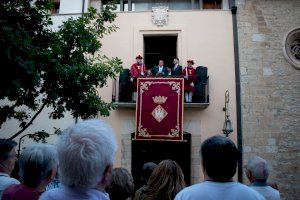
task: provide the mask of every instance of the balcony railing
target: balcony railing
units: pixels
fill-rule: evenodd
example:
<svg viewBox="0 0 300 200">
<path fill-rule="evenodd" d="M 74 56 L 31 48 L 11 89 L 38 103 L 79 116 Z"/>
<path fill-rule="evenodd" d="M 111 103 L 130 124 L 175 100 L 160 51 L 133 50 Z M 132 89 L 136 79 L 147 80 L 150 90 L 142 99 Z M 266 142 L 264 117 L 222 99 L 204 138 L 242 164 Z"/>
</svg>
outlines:
<svg viewBox="0 0 300 200">
<path fill-rule="evenodd" d="M 118 108 L 135 108 L 136 106 L 136 102 L 134 101 L 132 96 L 133 92 L 133 88 L 132 83 L 130 80 L 130 76 L 128 75 L 121 76 L 122 76 L 116 77 L 113 81 L 113 85 L 112 100 Z M 207 76 L 196 76 L 194 84 L 195 88 L 195 90 L 193 93 L 192 103 L 184 103 L 184 107 L 187 108 L 207 108 L 209 105 L 210 100 L 209 93 L 209 77 Z M 168 76 L 165 78 L 169 78 L 172 76 Z"/>
</svg>

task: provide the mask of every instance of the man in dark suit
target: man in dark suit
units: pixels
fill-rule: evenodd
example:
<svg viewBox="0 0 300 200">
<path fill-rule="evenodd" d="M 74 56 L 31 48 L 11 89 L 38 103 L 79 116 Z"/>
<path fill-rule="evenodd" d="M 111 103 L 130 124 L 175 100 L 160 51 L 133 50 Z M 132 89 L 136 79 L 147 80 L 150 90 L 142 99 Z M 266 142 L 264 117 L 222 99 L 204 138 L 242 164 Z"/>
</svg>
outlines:
<svg viewBox="0 0 300 200">
<path fill-rule="evenodd" d="M 173 62 L 174 64 L 174 66 L 171 70 L 171 75 L 174 76 L 178 76 L 182 75 L 182 67 L 183 66 L 179 65 L 179 60 L 178 58 L 174 58 Z"/>
<path fill-rule="evenodd" d="M 154 67 L 152 71 L 152 74 L 155 76 L 167 76 L 169 73 L 168 68 L 164 66 L 164 62 L 163 60 L 159 60 L 159 65 Z"/>
</svg>

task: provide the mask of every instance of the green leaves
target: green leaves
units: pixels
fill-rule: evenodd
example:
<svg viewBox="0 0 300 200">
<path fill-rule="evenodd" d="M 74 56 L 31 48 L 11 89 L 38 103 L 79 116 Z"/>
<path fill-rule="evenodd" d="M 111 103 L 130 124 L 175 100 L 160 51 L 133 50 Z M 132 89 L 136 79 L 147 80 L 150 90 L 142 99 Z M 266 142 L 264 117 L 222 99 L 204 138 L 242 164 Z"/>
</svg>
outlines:
<svg viewBox="0 0 300 200">
<path fill-rule="evenodd" d="M 28 137 L 32 139 L 36 142 L 40 142 L 41 141 L 42 143 L 46 143 L 46 138 L 47 138 L 51 135 L 43 130 L 42 131 L 38 131 L 32 134 L 28 134 Z"/>
<path fill-rule="evenodd" d="M 0 73 L 0 84 L 5 87 L 0 87 L 0 126 L 9 118 L 14 118 L 20 121 L 21 129 L 14 137 L 23 132 L 32 122 L 44 107 L 52 107 L 54 111 L 49 114 L 49 118 L 58 119 L 64 117 L 64 112 L 69 111 L 76 118 L 87 118 L 98 115 L 108 116 L 113 106 L 111 102 L 104 102 L 98 93 L 98 88 L 107 85 L 107 78 L 114 77 L 122 70 L 122 61 L 117 58 L 109 58 L 98 53 L 102 45 L 100 39 L 118 29 L 112 22 L 116 17 L 114 2 L 110 3 L 99 13 L 93 8 L 89 8 L 87 13 L 76 19 L 70 18 L 62 24 L 56 32 L 49 27 L 52 23 L 49 15 L 52 4 L 50 0 L 17 0 L 13 1 L 3 0 L 0 4 L 0 58 L 7 73 Z M 45 135 L 43 131 L 37 134 Z M 38 136 L 32 136 L 34 140 Z"/>
</svg>

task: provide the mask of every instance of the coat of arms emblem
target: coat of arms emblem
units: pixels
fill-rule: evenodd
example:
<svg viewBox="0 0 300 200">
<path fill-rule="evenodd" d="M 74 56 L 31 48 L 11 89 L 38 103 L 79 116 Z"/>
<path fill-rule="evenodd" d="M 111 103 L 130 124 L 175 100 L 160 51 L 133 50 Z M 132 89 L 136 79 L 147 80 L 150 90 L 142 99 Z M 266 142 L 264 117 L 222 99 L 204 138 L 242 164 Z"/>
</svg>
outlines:
<svg viewBox="0 0 300 200">
<path fill-rule="evenodd" d="M 168 7 L 162 6 L 158 6 L 160 7 L 152 7 L 152 20 L 153 24 L 154 24 L 158 26 L 162 26 L 167 25 L 168 21 Z"/>
</svg>

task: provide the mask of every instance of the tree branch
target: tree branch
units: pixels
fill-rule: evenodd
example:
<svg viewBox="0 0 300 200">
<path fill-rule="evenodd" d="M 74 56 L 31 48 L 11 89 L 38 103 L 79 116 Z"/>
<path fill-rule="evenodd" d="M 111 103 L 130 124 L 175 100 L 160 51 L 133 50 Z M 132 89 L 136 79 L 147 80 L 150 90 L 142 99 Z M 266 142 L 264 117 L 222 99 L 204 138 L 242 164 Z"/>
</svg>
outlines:
<svg viewBox="0 0 300 200">
<path fill-rule="evenodd" d="M 27 129 L 33 122 L 38 115 L 39 115 L 46 105 L 46 102 L 45 102 L 38 111 L 28 123 L 19 131 L 9 138 L 10 139 L 12 140 L 13 139 L 19 135 Z"/>
</svg>

